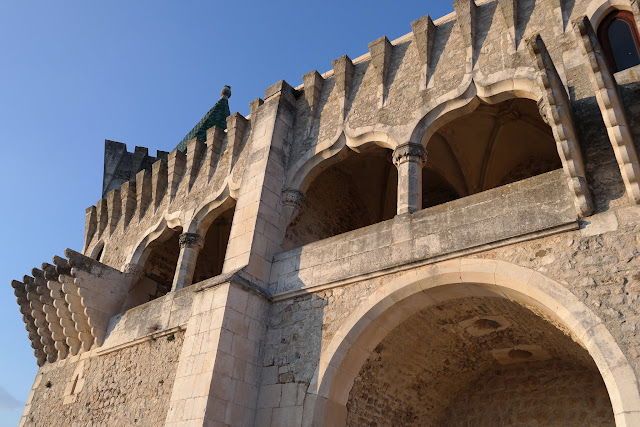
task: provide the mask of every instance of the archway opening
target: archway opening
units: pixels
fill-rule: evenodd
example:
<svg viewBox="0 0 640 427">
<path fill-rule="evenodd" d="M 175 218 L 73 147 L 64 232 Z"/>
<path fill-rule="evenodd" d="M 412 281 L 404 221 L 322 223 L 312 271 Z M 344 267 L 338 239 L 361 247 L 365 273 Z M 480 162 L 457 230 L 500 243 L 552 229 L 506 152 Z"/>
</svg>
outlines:
<svg viewBox="0 0 640 427">
<path fill-rule="evenodd" d="M 222 273 L 226 250 L 228 244 L 235 207 L 235 202 L 231 207 L 222 212 L 211 224 L 208 228 L 204 237 L 204 245 L 200 252 L 199 252 L 192 283 L 196 283 L 218 275 Z"/>
<path fill-rule="evenodd" d="M 568 332 L 553 324 L 534 308 L 526 307 L 504 298 L 476 296 L 439 301 L 413 314 L 388 333 L 366 359 L 354 381 L 347 402 L 346 425 L 415 425 L 426 426 L 449 425 L 579 425 L 591 423 L 595 425 L 615 425 L 611 403 L 601 375 L 587 350 L 572 340 Z"/>
<path fill-rule="evenodd" d="M 310 185 L 306 193 L 306 202 L 300 213 L 291 223 L 287 229 L 284 246 L 286 250 L 370 225 L 393 218 L 396 213 L 397 185 L 397 171 L 391 160 L 391 150 L 373 146 L 358 153 L 350 151 L 343 160 L 329 167 L 318 175 Z"/>
<path fill-rule="evenodd" d="M 181 226 L 174 229 L 167 227 L 158 238 L 152 241 L 145 249 L 140 259 L 143 266 L 143 275 L 135 283 L 129 293 L 123 307 L 124 311 L 165 295 L 171 290 L 176 270 L 180 252 L 179 239 L 182 230 Z"/>
<path fill-rule="evenodd" d="M 480 103 L 473 112 L 444 124 L 428 141 L 422 141 L 427 147 L 427 161 L 423 171 L 423 208 L 429 207 L 538 175 L 562 167 L 551 128 L 544 122 L 534 101 L 527 99 L 517 98 L 494 104 Z"/>
</svg>

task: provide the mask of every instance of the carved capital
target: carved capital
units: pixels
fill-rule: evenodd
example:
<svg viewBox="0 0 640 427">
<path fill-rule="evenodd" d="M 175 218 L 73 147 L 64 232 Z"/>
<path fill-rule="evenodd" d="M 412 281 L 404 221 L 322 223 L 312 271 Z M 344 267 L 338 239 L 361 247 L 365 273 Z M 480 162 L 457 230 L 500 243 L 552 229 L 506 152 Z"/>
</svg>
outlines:
<svg viewBox="0 0 640 427">
<path fill-rule="evenodd" d="M 281 199 L 283 207 L 283 211 L 285 215 L 287 223 L 288 224 L 295 219 L 303 207 L 305 203 L 306 199 L 305 195 L 301 191 L 292 189 L 285 189 L 282 193 L 282 197 Z"/>
<path fill-rule="evenodd" d="M 422 167 L 426 162 L 427 158 L 427 154 L 425 148 L 420 144 L 411 143 L 407 143 L 398 146 L 394 151 L 392 156 L 393 162 L 397 167 L 401 164 L 407 162 L 413 162 L 420 163 Z"/>
<path fill-rule="evenodd" d="M 290 206 L 298 210 L 302 208 L 306 200 L 305 195 L 301 192 L 297 190 L 289 189 L 285 189 L 282 194 L 282 204 L 285 206 Z"/>
<path fill-rule="evenodd" d="M 550 125 L 548 118 L 547 112 L 548 104 L 545 99 L 546 98 L 542 97 L 537 101 L 537 107 L 538 105 L 539 112 L 543 120 L 546 124 Z"/>
<path fill-rule="evenodd" d="M 144 267 L 138 264 L 132 263 L 128 263 L 130 264 L 126 264 L 123 271 L 126 276 L 132 278 L 134 282 L 136 282 L 141 279 L 144 275 Z"/>
<path fill-rule="evenodd" d="M 193 233 L 184 233 L 180 235 L 179 242 L 181 248 L 200 249 L 204 246 L 203 238 L 199 234 Z"/>
</svg>

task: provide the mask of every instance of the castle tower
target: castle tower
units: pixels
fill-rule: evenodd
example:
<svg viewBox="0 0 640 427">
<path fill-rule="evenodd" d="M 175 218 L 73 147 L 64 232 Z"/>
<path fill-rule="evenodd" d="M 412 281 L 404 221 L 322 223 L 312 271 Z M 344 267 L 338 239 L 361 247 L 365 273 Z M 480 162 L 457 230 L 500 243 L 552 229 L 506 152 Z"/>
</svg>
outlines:
<svg viewBox="0 0 640 427">
<path fill-rule="evenodd" d="M 251 115 L 229 114 L 230 87 L 224 87 L 219 101 L 171 152 L 150 157 L 145 147 L 128 154 L 124 145 L 107 141 L 103 197 L 86 211 L 84 247 L 52 258 L 12 284 L 39 367 L 21 425 L 65 424 L 154 425 L 311 426 L 376 425 L 640 425 L 638 302 L 640 295 L 640 171 L 637 154 L 640 126 L 634 117 L 640 81 L 637 3 L 614 7 L 610 2 L 542 0 L 492 1 L 455 0 L 453 13 L 435 20 L 427 15 L 411 23 L 411 33 L 392 41 L 383 36 L 369 44 L 369 53 L 352 60 L 347 54 L 333 61 L 331 71 L 306 73 L 297 88 L 279 80 L 250 104 Z M 611 39 L 627 39 L 622 50 Z"/>
</svg>

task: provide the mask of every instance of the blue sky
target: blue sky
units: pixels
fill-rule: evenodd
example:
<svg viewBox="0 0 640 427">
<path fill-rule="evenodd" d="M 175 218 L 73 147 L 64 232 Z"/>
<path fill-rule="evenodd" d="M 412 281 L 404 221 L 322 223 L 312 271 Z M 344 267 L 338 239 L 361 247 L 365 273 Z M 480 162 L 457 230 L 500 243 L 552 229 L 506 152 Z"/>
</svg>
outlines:
<svg viewBox="0 0 640 427">
<path fill-rule="evenodd" d="M 223 84 L 232 86 L 231 109 L 247 116 L 250 101 L 263 96 L 267 87 L 283 78 L 295 87 L 301 83 L 303 74 L 315 69 L 322 73 L 331 69 L 331 61 L 347 53 L 352 59 L 368 52 L 367 43 L 383 35 L 392 40 L 411 31 L 410 22 L 428 13 L 435 19 L 453 11 L 451 1 L 407 2 L 359 1 L 294 2 L 290 1 L 246 2 L 142 0 L 130 1 L 0 1 L 0 143 L 5 152 L 0 174 L 0 242 L 0 321 L 5 332 L 0 353 L 0 425 L 17 425 L 37 368 L 10 284 L 56 254 L 62 255 L 65 247 L 82 250 L 85 209 L 98 201 L 101 192 L 104 139 L 126 142 L 130 151 L 136 146 L 148 147 L 153 156 L 158 149 L 170 152 L 217 100 Z"/>
</svg>

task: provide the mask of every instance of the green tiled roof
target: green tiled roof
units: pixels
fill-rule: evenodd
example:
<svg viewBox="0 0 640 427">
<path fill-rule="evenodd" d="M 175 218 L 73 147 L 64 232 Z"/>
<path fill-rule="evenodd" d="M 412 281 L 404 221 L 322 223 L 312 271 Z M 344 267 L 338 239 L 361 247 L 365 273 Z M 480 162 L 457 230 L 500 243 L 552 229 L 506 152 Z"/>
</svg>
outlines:
<svg viewBox="0 0 640 427">
<path fill-rule="evenodd" d="M 206 133 L 208 129 L 215 125 L 216 125 L 223 129 L 226 129 L 226 119 L 230 114 L 229 104 L 228 99 L 231 95 L 230 86 L 225 86 L 221 93 L 221 98 L 181 141 L 176 148 L 185 154 L 187 150 L 187 142 L 195 137 L 199 137 L 201 139 L 206 139 Z"/>
</svg>

